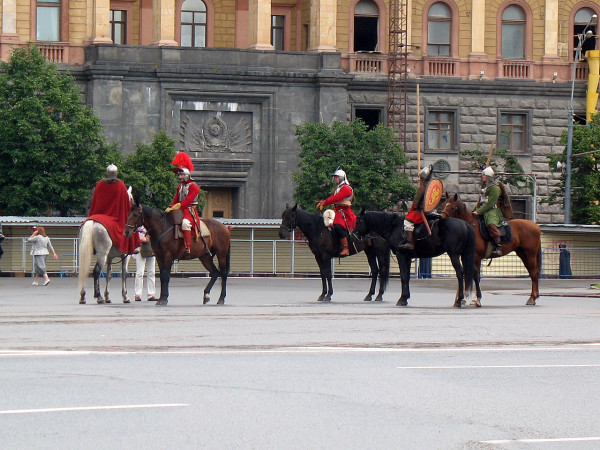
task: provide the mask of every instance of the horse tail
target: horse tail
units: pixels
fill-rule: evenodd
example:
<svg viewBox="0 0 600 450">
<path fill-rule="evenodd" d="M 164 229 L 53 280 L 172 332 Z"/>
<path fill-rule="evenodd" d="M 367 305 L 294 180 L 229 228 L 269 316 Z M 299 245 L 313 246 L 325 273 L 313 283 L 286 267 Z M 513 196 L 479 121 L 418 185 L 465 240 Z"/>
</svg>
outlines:
<svg viewBox="0 0 600 450">
<path fill-rule="evenodd" d="M 88 276 L 90 264 L 94 249 L 93 246 L 93 231 L 94 223 L 92 220 L 88 220 L 81 226 L 79 234 L 79 255 L 78 278 L 78 284 L 79 292 L 82 291 L 86 280 Z"/>
<path fill-rule="evenodd" d="M 464 222 L 467 230 L 467 235 L 466 244 L 463 249 L 462 257 L 464 276 L 464 282 L 465 294 L 467 298 L 471 295 L 476 274 L 475 262 L 476 244 L 476 239 L 474 229 L 466 222 Z"/>
</svg>

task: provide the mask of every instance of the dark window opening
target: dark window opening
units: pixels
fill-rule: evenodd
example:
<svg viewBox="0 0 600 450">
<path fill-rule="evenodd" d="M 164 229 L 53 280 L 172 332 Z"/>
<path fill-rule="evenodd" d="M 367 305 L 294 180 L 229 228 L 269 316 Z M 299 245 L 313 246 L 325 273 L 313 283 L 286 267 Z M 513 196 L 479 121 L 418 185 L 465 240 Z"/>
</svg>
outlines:
<svg viewBox="0 0 600 450">
<path fill-rule="evenodd" d="M 354 22 L 354 52 L 365 51 L 376 51 L 378 44 L 378 17 L 355 17 Z"/>
<path fill-rule="evenodd" d="M 222 211 L 213 211 L 213 218 L 223 218 L 224 216 L 224 212 Z"/>
<path fill-rule="evenodd" d="M 382 109 L 355 108 L 355 119 L 361 119 L 367 125 L 369 130 L 375 128 L 378 124 L 382 123 Z"/>
<path fill-rule="evenodd" d="M 511 202 L 513 211 L 513 219 L 530 219 L 527 210 L 527 200 L 525 199 L 511 198 Z"/>
</svg>

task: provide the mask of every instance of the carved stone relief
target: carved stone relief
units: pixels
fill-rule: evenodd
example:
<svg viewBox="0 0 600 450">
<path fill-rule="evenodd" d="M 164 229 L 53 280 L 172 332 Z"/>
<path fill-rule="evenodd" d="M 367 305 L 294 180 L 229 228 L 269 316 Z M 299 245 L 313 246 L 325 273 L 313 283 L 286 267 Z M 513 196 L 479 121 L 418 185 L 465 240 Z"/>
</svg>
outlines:
<svg viewBox="0 0 600 450">
<path fill-rule="evenodd" d="M 235 153 L 252 153 L 252 113 L 248 112 L 183 111 L 181 111 L 181 143 L 186 152 Z"/>
</svg>

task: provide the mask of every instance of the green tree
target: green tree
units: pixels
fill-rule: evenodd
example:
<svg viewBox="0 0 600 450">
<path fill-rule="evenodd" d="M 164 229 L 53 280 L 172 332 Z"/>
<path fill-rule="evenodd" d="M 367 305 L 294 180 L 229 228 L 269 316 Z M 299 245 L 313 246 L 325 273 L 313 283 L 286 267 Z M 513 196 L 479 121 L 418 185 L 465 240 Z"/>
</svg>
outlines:
<svg viewBox="0 0 600 450">
<path fill-rule="evenodd" d="M 81 94 L 70 74 L 60 73 L 55 65 L 46 61 L 35 46 L 15 50 L 8 63 L 0 62 L 0 162 L 0 207 L 5 214 L 24 215 L 67 215 L 83 212 L 89 197 L 90 188 L 102 175 L 110 149 L 103 143 L 101 122 L 82 101 Z"/>
<path fill-rule="evenodd" d="M 600 173 L 597 160 L 600 156 L 600 115 L 594 114 L 590 123 L 586 125 L 574 124 L 573 133 L 571 166 L 571 222 L 582 224 L 600 224 L 600 208 L 599 204 L 600 194 Z M 564 201 L 565 179 L 565 174 L 563 171 L 560 178 L 561 184 L 551 191 L 547 199 L 543 199 L 543 203 L 560 204 Z M 550 171 L 554 173 L 561 172 L 563 168 L 558 168 L 558 162 L 565 163 L 566 159 L 566 149 L 560 154 L 548 154 Z M 567 138 L 567 130 L 561 136 L 561 144 L 566 146 Z"/>
<path fill-rule="evenodd" d="M 134 198 L 143 204 L 164 210 L 172 201 L 178 184 L 178 180 L 171 167 L 171 162 L 176 155 L 175 140 L 169 137 L 165 131 L 161 131 L 155 134 L 151 145 L 136 143 L 136 152 L 124 158 L 120 171 L 120 177 L 126 185 L 131 186 Z M 198 209 L 201 211 L 205 205 L 204 192 L 200 192 Z"/>
<path fill-rule="evenodd" d="M 339 166 L 345 171 L 353 188 L 356 199 L 353 203 L 353 209 L 357 210 L 363 207 L 370 209 L 395 208 L 400 201 L 412 198 L 415 192 L 415 187 L 405 174 L 400 173 L 400 169 L 407 161 L 392 128 L 380 124 L 370 131 L 363 121 L 356 120 L 347 124 L 336 121 L 329 125 L 322 123 L 310 123 L 297 127 L 296 135 L 301 147 L 300 156 L 299 172 L 294 174 L 294 179 L 297 183 L 295 199 L 302 208 L 310 210 L 315 208 L 315 202 L 331 195 L 333 187 L 332 174 Z"/>
<path fill-rule="evenodd" d="M 527 188 L 532 189 L 531 183 L 524 175 L 525 173 L 517 158 L 506 149 L 502 149 L 494 148 L 491 160 L 490 165 L 496 173 L 500 173 L 498 178 L 503 184 L 513 186 L 519 189 Z M 486 167 L 489 151 L 485 151 L 478 147 L 478 149 L 462 151 L 460 155 L 471 161 L 471 163 L 468 169 L 479 173 Z"/>
</svg>

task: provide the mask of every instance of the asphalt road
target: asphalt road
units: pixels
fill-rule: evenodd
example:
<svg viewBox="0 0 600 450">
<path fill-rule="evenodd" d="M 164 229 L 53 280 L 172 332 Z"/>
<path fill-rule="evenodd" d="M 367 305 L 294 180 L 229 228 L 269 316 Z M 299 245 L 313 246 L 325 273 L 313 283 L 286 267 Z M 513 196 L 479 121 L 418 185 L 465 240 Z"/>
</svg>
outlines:
<svg viewBox="0 0 600 450">
<path fill-rule="evenodd" d="M 362 302 L 369 284 L 367 279 L 335 279 L 333 303 L 316 304 L 321 281 L 313 279 L 231 278 L 225 306 L 202 305 L 202 291 L 207 279 L 173 279 L 168 307 L 157 307 L 151 302 L 116 303 L 121 280 L 112 280 L 113 305 L 89 304 L 79 305 L 75 278 L 54 278 L 48 287 L 31 286 L 31 278 L 0 278 L 0 382 L 0 448 L 102 448 L 243 448 L 305 448 L 508 449 L 561 448 L 600 448 L 600 421 L 598 413 L 600 362 L 600 292 L 588 288 L 596 280 L 543 280 L 537 306 L 525 307 L 529 291 L 528 279 L 483 279 L 483 307 L 452 308 L 456 282 L 452 279 L 414 280 L 408 308 L 394 306 L 400 292 L 399 281 L 392 279 L 384 303 Z M 214 303 L 219 291 L 218 283 L 212 293 Z"/>
</svg>

